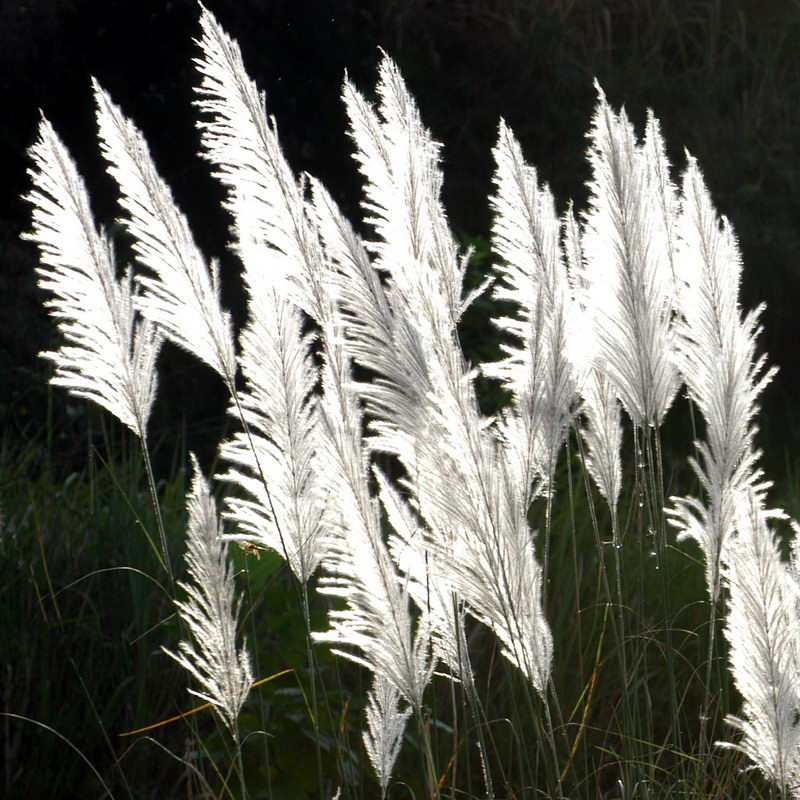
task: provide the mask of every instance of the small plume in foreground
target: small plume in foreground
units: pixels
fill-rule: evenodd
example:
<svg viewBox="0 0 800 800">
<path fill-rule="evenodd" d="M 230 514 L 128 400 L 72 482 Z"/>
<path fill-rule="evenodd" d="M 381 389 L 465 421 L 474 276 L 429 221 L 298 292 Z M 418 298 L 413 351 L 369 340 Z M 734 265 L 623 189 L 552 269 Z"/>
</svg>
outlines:
<svg viewBox="0 0 800 800">
<path fill-rule="evenodd" d="M 800 587 L 780 557 L 777 542 L 767 523 L 768 513 L 764 511 L 756 493 L 740 493 L 737 499 L 735 519 L 735 535 L 727 547 L 723 578 L 730 592 L 729 610 L 725 630 L 730 646 L 730 667 L 737 689 L 743 698 L 742 718 L 729 716 L 727 721 L 742 732 L 738 744 L 719 742 L 721 746 L 736 749 L 746 754 L 765 775 L 793 798 L 800 797 L 800 726 L 796 722 L 800 706 L 800 676 L 798 672 L 798 606 Z"/>
<path fill-rule="evenodd" d="M 179 582 L 179 586 L 187 592 L 187 601 L 175 601 L 181 616 L 195 642 L 180 641 L 178 654 L 162 648 L 192 675 L 202 687 L 202 691 L 190 689 L 191 693 L 213 705 L 231 731 L 235 730 L 236 720 L 253 681 L 248 653 L 245 646 L 237 650 L 236 641 L 237 618 L 241 601 L 236 601 L 232 568 L 228 563 L 215 503 L 195 457 L 191 455 L 194 477 L 187 501 L 188 519 L 188 546 L 186 558 L 191 583 Z"/>
<path fill-rule="evenodd" d="M 367 727 L 361 734 L 368 755 L 380 783 L 383 797 L 385 797 L 397 757 L 401 747 L 406 724 L 411 712 L 411 707 L 400 708 L 400 693 L 391 682 L 379 675 L 375 675 L 373 688 L 369 693 L 366 714 Z"/>
</svg>

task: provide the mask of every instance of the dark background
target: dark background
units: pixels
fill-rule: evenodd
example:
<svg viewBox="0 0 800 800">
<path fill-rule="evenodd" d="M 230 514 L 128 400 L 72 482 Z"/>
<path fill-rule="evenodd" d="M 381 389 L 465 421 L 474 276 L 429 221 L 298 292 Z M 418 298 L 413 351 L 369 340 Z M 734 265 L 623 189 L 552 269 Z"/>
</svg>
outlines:
<svg viewBox="0 0 800 800">
<path fill-rule="evenodd" d="M 453 0 L 237 0 L 208 0 L 209 8 L 240 43 L 249 72 L 266 91 L 290 164 L 322 178 L 353 220 L 358 218 L 359 185 L 339 95 L 345 69 L 367 93 L 373 87 L 380 46 L 398 61 L 428 126 L 444 144 L 445 201 L 456 236 L 479 247 L 475 271 L 486 270 L 492 147 L 500 114 L 507 119 L 563 209 L 568 199 L 586 202 L 585 136 L 595 99 L 592 81 L 596 75 L 615 106 L 624 103 L 640 131 L 647 106 L 661 119 L 673 164 L 682 169 L 684 146 L 698 157 L 719 209 L 730 217 L 740 237 L 744 260 L 743 305 L 767 302 L 762 343 L 781 372 L 764 397 L 763 444 L 779 461 L 794 444 L 800 365 L 796 356 L 800 295 L 800 56 L 800 4 L 795 0 Z M 35 355 L 52 344 L 52 327 L 35 284 L 35 251 L 18 237 L 28 226 L 26 156 L 42 108 L 70 149 L 89 185 L 98 221 L 109 227 L 117 212 L 113 182 L 104 174 L 96 140 L 89 76 L 93 74 L 143 130 L 159 168 L 190 221 L 204 253 L 222 258 L 225 302 L 241 322 L 243 309 L 237 262 L 225 253 L 228 220 L 220 208 L 222 193 L 199 157 L 193 100 L 198 8 L 192 0 L 42 0 L 0 4 L 0 151 L 3 161 L 0 209 L 0 417 L 7 437 L 37 446 L 46 416 L 65 462 L 84 459 L 85 407 L 46 387 L 48 365 Z M 151 429 L 159 443 L 185 432 L 190 446 L 213 452 L 223 419 L 224 394 L 215 377 L 170 347 L 162 357 L 161 386 Z M 495 356 L 496 338 L 477 308 L 462 331 L 467 354 L 474 360 Z M 120 252 L 125 257 L 125 236 L 116 231 Z"/>
</svg>

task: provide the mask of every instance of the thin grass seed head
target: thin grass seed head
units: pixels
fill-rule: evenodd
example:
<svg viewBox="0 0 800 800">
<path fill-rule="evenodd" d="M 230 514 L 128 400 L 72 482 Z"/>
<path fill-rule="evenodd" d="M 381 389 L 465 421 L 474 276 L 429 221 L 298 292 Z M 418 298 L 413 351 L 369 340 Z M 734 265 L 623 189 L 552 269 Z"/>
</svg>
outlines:
<svg viewBox="0 0 800 800">
<path fill-rule="evenodd" d="M 366 711 L 366 726 L 362 733 L 362 739 L 369 758 L 381 786 L 382 798 L 386 795 L 397 758 L 399 754 L 407 721 L 412 711 L 410 706 L 402 704 L 399 692 L 394 685 L 380 676 L 376 676 L 373 681 L 373 686 L 368 693 Z"/>
<path fill-rule="evenodd" d="M 800 663 L 798 659 L 800 640 L 798 613 L 800 606 L 800 588 L 788 565 L 781 560 L 775 536 L 767 524 L 768 515 L 761 506 L 760 498 L 752 492 L 742 491 L 736 497 L 735 532 L 725 549 L 723 579 L 729 591 L 729 607 L 724 631 L 730 644 L 730 670 L 743 701 L 742 717 L 728 716 L 727 721 L 741 732 L 737 743 L 719 742 L 721 746 L 738 750 L 744 753 L 766 777 L 793 797 L 797 797 L 800 786 Z"/>
<path fill-rule="evenodd" d="M 149 270 L 149 274 L 136 276 L 143 292 L 137 299 L 137 307 L 175 343 L 216 370 L 230 388 L 233 384 L 236 369 L 231 316 L 221 308 L 218 266 L 214 261 L 209 266 L 196 244 L 186 219 L 176 205 L 169 188 L 157 172 L 144 137 L 131 121 L 125 117 L 97 82 L 93 81 L 102 154 L 108 163 L 108 170 L 118 183 L 121 194 L 121 204 L 126 212 L 123 222 L 134 238 L 133 248 L 138 261 Z"/>
<path fill-rule="evenodd" d="M 413 475 L 416 471 L 415 443 L 421 435 L 428 384 L 426 354 L 417 325 L 412 320 L 403 297 L 390 277 L 382 285 L 371 262 L 366 248 L 343 217 L 325 188 L 312 179 L 311 183 L 316 217 L 331 266 L 345 334 L 344 347 L 361 365 L 379 373 L 370 383 L 357 383 L 352 385 L 375 418 L 369 425 L 371 435 L 365 442 L 372 449 L 395 453 Z M 406 589 L 430 624 L 435 658 L 443 660 L 455 676 L 461 668 L 456 642 L 457 634 L 453 612 L 454 597 L 440 571 L 435 573 L 432 552 L 426 550 L 421 525 L 415 522 L 411 508 L 379 471 L 375 471 L 381 501 L 394 532 L 389 536 L 389 549 L 404 579 Z"/>
<path fill-rule="evenodd" d="M 377 237 L 367 245 L 375 255 L 375 268 L 389 273 L 410 309 L 438 337 L 450 335 L 463 311 L 462 288 L 465 263 L 458 256 L 457 248 L 449 229 L 440 197 L 442 178 L 439 162 L 440 145 L 423 126 L 418 109 L 393 61 L 385 54 L 380 63 L 377 90 L 379 101 L 377 110 L 370 105 L 349 80 L 345 82 L 343 97 L 350 124 L 350 134 L 356 146 L 355 156 L 364 179 L 365 200 L 361 203 Z"/>
<path fill-rule="evenodd" d="M 765 355 L 757 356 L 758 309 L 742 317 L 738 294 L 742 266 L 737 241 L 727 220 L 719 218 L 695 160 L 691 156 L 683 180 L 681 206 L 676 229 L 680 245 L 677 252 L 676 269 L 679 281 L 675 360 L 691 397 L 706 421 L 705 440 L 697 443 L 699 458 L 689 460 L 706 494 L 706 503 L 692 497 L 673 497 L 668 512 L 671 524 L 679 531 L 677 539 L 694 538 L 705 554 L 708 590 L 715 601 L 720 591 L 720 562 L 723 548 L 734 530 L 737 498 L 744 493 L 754 492 L 763 506 L 767 485 L 758 466 L 759 453 L 754 445 L 759 396 L 776 371 L 765 366 Z"/>
<path fill-rule="evenodd" d="M 41 260 L 38 270 L 40 287 L 53 295 L 46 303 L 66 341 L 58 350 L 41 354 L 54 363 L 56 370 L 51 382 L 65 388 L 73 395 L 94 401 L 112 414 L 143 440 L 156 391 L 157 379 L 155 366 L 161 338 L 150 323 L 135 318 L 136 297 L 129 272 L 119 281 L 116 276 L 114 253 L 110 240 L 95 227 L 87 191 L 73 160 L 48 121 L 41 118 L 37 140 L 30 151 L 35 167 L 29 171 L 34 185 L 26 198 L 33 206 L 33 229 L 24 237 L 38 244 Z"/>
<path fill-rule="evenodd" d="M 307 213 L 302 184 L 298 184 L 282 153 L 274 125 L 266 116 L 264 95 L 246 73 L 238 45 L 224 31 L 206 8 L 201 13 L 201 57 L 195 60 L 201 76 L 196 104 L 205 115 L 200 125 L 205 158 L 215 166 L 215 174 L 229 190 L 225 205 L 234 216 L 234 249 L 242 260 L 248 299 L 248 322 L 240 337 L 241 354 L 238 360 L 247 383 L 229 409 L 233 417 L 242 415 L 248 428 L 223 444 L 220 454 L 232 465 L 223 477 L 244 489 L 245 498 L 228 498 L 225 516 L 237 523 L 238 531 L 231 537 L 271 548 L 284 555 L 298 579 L 305 583 L 325 555 L 322 540 L 324 506 L 314 468 L 317 431 L 317 404 L 312 394 L 319 378 L 310 349 L 315 337 L 302 334 L 302 309 L 319 321 L 328 314 L 325 288 L 320 283 L 322 257 L 318 237 Z"/>
<path fill-rule="evenodd" d="M 201 689 L 189 691 L 214 706 L 229 729 L 234 732 L 239 712 L 247 697 L 253 678 L 246 644 L 238 649 L 236 645 L 237 621 L 241 600 L 236 598 L 233 571 L 229 562 L 215 503 L 195 457 L 191 455 L 193 478 L 187 501 L 188 518 L 186 562 L 189 580 L 178 584 L 187 594 L 186 601 L 176 601 L 176 606 L 191 636 L 191 641 L 181 640 L 177 653 L 161 648 L 195 678 Z"/>
<path fill-rule="evenodd" d="M 640 427 L 660 424 L 679 387 L 673 356 L 672 310 L 674 283 L 670 262 L 670 241 L 667 233 L 673 223 L 663 215 L 672 213 L 669 203 L 664 200 L 663 171 L 658 148 L 637 145 L 632 125 L 623 111 L 616 115 L 598 86 L 599 98 L 592 124 L 589 160 L 594 174 L 589 184 L 591 192 L 589 210 L 584 214 L 583 249 L 586 260 L 585 278 L 594 308 L 594 330 L 597 337 L 597 363 L 604 370 L 633 422 Z"/>
</svg>

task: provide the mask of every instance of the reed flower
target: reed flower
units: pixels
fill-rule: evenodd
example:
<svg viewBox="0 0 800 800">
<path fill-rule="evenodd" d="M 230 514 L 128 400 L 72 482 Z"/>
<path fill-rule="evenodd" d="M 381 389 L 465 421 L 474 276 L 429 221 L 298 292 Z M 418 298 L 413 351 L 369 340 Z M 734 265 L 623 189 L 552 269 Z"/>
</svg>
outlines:
<svg viewBox="0 0 800 800">
<path fill-rule="evenodd" d="M 163 649 L 196 679 L 201 689 L 190 689 L 191 693 L 213 705 L 230 731 L 235 731 L 237 718 L 250 690 L 253 678 L 246 644 L 237 649 L 236 640 L 237 620 L 241 602 L 235 595 L 233 570 L 227 559 L 226 548 L 214 501 L 196 460 L 192 454 L 193 481 L 187 500 L 188 519 L 186 560 L 189 580 L 178 584 L 187 594 L 186 601 L 176 601 L 176 605 L 192 639 L 180 641 L 178 652 Z"/>
<path fill-rule="evenodd" d="M 304 585 L 319 570 L 318 591 L 335 599 L 326 630 L 309 634 L 371 673 L 362 740 L 385 798 L 411 713 L 422 722 L 426 691 L 438 663 L 463 687 L 480 743 L 487 797 L 494 793 L 465 628 L 468 615 L 495 633 L 502 654 L 545 701 L 548 771 L 561 790 L 564 780 L 550 711 L 553 638 L 544 610 L 545 579 L 529 517 L 532 502 L 547 494 L 548 535 L 555 468 L 570 427 L 581 419 L 586 468 L 610 507 L 616 545 L 620 534 L 622 408 L 638 433 L 661 424 L 682 381 L 706 424 L 692 465 L 705 497 L 674 496 L 666 514 L 683 539 L 695 539 L 704 552 L 713 623 L 723 590 L 729 598 L 725 623 L 732 676 L 744 702 L 741 715 L 727 718 L 742 734 L 733 745 L 785 793 L 800 799 L 800 545 L 795 537 L 792 563 L 783 562 L 769 520 L 784 514 L 766 508 L 766 489 L 755 444 L 757 400 L 774 373 L 757 353 L 760 308 L 743 315 L 739 304 L 740 254 L 730 223 L 717 215 L 695 160 L 690 157 L 679 189 L 672 180 L 659 123 L 650 111 L 641 141 L 624 111 L 614 112 L 600 89 L 589 135 L 589 206 L 558 217 L 554 197 L 502 119 L 494 151 L 492 247 L 498 259 L 493 276 L 469 294 L 463 289 L 471 252 L 460 252 L 441 201 L 440 151 L 394 61 L 383 55 L 373 104 L 345 77 L 343 99 L 364 191 L 365 236 L 358 234 L 323 185 L 311 176 L 296 177 L 284 156 L 264 95 L 247 74 L 237 43 L 202 8 L 198 95 L 202 152 L 223 184 L 248 298 L 248 315 L 236 351 L 230 315 L 221 308 L 219 270 L 205 259 L 136 127 L 94 81 L 101 149 L 118 187 L 140 274 L 117 279 L 111 242 L 94 224 L 85 187 L 65 147 L 44 118 L 32 149 L 32 239 L 42 253 L 38 275 L 65 342 L 46 356 L 56 365 L 53 382 L 104 407 L 144 440 L 156 387 L 155 360 L 164 335 L 222 375 L 231 395 L 230 412 L 243 427 L 220 446 L 225 478 L 242 492 L 226 501 L 223 517 L 237 527 L 225 535 L 209 487 L 193 455 L 188 508 L 187 578 L 176 606 L 189 634 L 170 654 L 197 682 L 190 692 L 212 704 L 239 744 L 236 725 L 253 680 L 246 645 L 237 646 L 238 599 L 225 547 L 230 539 L 276 550 Z M 494 298 L 513 307 L 492 322 L 506 337 L 500 361 L 477 368 L 467 363 L 459 341 L 459 321 L 472 301 L 493 283 Z M 483 415 L 475 390 L 480 369 L 511 392 L 511 405 L 494 418 Z M 616 555 L 621 664 L 626 672 L 622 560 Z M 569 763 L 573 768 L 594 695 L 595 669 Z M 396 481 L 373 463 L 376 452 L 396 457 L 403 473 Z M 661 496 L 657 471 L 637 473 L 650 504 Z M 434 752 L 428 747 L 425 770 L 434 792 Z"/>
<path fill-rule="evenodd" d="M 583 242 L 586 281 L 593 305 L 593 330 L 597 340 L 596 361 L 606 374 L 629 415 L 637 427 L 660 424 L 675 395 L 679 383 L 673 357 L 672 312 L 674 279 L 671 269 L 671 201 L 663 198 L 673 190 L 665 185 L 665 168 L 659 157 L 662 149 L 655 144 L 638 145 L 625 111 L 614 113 L 598 86 L 599 98 L 592 124 L 589 156 L 592 172 L 590 206 L 584 217 Z M 650 129 L 649 136 L 655 140 L 658 131 Z"/>
<path fill-rule="evenodd" d="M 399 753 L 407 720 L 411 712 L 411 708 L 399 709 L 399 691 L 393 684 L 380 676 L 375 676 L 373 687 L 368 694 L 366 713 L 366 727 L 362 735 L 366 751 L 380 783 L 383 797 L 385 797 L 397 757 Z"/>
<path fill-rule="evenodd" d="M 765 366 L 765 356 L 756 357 L 759 308 L 743 316 L 738 301 L 741 262 L 737 242 L 728 220 L 718 218 L 695 160 L 690 157 L 683 183 L 678 229 L 681 243 L 676 264 L 680 281 L 676 360 L 690 396 L 706 420 L 706 438 L 697 444 L 699 459 L 689 459 L 708 498 L 705 503 L 693 497 L 675 497 L 669 515 L 679 532 L 678 539 L 694 538 L 705 552 L 708 592 L 715 602 L 720 591 L 720 561 L 724 547 L 734 527 L 737 498 L 753 491 L 761 504 L 768 487 L 757 464 L 760 453 L 755 448 L 757 399 L 776 371 Z"/>
<path fill-rule="evenodd" d="M 58 350 L 42 354 L 55 363 L 56 371 L 51 383 L 65 387 L 73 395 L 92 400 L 111 413 L 143 440 L 157 385 L 155 365 L 161 339 L 151 323 L 136 319 L 136 296 L 129 271 L 122 280 L 117 280 L 113 247 L 109 238 L 95 228 L 86 187 L 70 155 L 48 121 L 43 118 L 39 125 L 37 142 L 31 147 L 33 188 L 26 198 L 33 204 L 33 229 L 26 237 L 38 244 L 41 260 L 38 270 L 40 287 L 53 294 L 47 305 L 66 341 Z"/>
<path fill-rule="evenodd" d="M 236 368 L 230 315 L 221 309 L 218 267 L 212 262 L 209 269 L 195 242 L 187 221 L 176 205 L 169 188 L 158 173 L 141 132 L 123 114 L 97 82 L 93 80 L 102 153 L 109 164 L 109 172 L 117 181 L 121 194 L 121 203 L 127 213 L 122 220 L 134 238 L 133 248 L 139 262 L 150 270 L 150 274 L 136 276 L 143 291 L 136 306 L 175 343 L 213 368 L 232 388 Z"/>
<path fill-rule="evenodd" d="M 351 357 L 343 346 L 345 319 L 335 285 L 336 269 L 322 239 L 317 212 L 305 197 L 306 181 L 296 181 L 282 153 L 274 125 L 266 116 L 263 96 L 245 73 L 238 47 L 204 9 L 202 18 L 200 106 L 210 117 L 203 123 L 203 141 L 207 156 L 217 167 L 217 174 L 229 189 L 228 206 L 235 218 L 236 249 L 242 259 L 251 296 L 251 319 L 243 341 L 243 368 L 251 386 L 245 402 L 249 420 L 272 445 L 275 465 L 285 469 L 293 460 L 304 477 L 292 485 L 296 505 L 306 503 L 302 519 L 313 522 L 313 537 L 301 536 L 293 542 L 313 558 L 322 556 L 323 570 L 318 591 L 344 599 L 345 607 L 329 612 L 330 630 L 314 634 L 315 640 L 333 643 L 337 652 L 370 669 L 376 682 L 396 698 L 367 719 L 377 771 L 384 788 L 399 744 L 407 715 L 396 708 L 398 699 L 419 710 L 430 675 L 429 628 L 424 618 L 415 623 L 409 599 L 382 535 L 379 501 L 369 491 L 368 453 L 364 451 L 362 411 L 351 373 Z M 298 314 L 302 311 L 317 325 L 322 346 L 321 397 L 312 404 L 308 392 L 316 377 L 309 352 L 314 336 L 301 336 Z M 243 462 L 252 474 L 255 464 L 244 455 L 245 439 L 223 450 L 230 460 Z M 259 501 L 257 487 L 240 473 L 236 479 Z M 272 484 L 281 492 L 281 479 L 274 470 Z M 232 509 L 241 523 L 243 504 Z M 309 560 L 302 569 L 309 575 L 315 563 Z M 378 742 L 394 742 L 388 750 Z M 294 538 L 292 516 L 288 531 Z"/>
<path fill-rule="evenodd" d="M 504 344 L 505 359 L 481 368 L 485 375 L 500 379 L 513 396 L 512 410 L 501 417 L 501 435 L 529 478 L 551 483 L 558 452 L 571 419 L 577 378 L 567 342 L 574 335 L 571 329 L 574 314 L 565 261 L 561 246 L 561 226 L 552 194 L 546 185 L 540 187 L 536 169 L 525 163 L 519 143 L 505 122 L 501 120 L 497 143 L 494 149 L 496 192 L 491 201 L 495 212 L 492 245 L 500 260 L 496 270 L 498 278 L 493 292 L 495 299 L 512 303 L 519 316 L 495 318 L 493 324 L 513 338 L 513 344 Z"/>
<path fill-rule="evenodd" d="M 419 585 L 437 584 L 436 595 L 444 600 L 455 591 L 457 605 L 465 602 L 467 610 L 495 631 L 503 643 L 503 652 L 543 694 L 552 660 L 550 632 L 541 609 L 541 574 L 526 516 L 530 498 L 530 471 L 518 464 L 478 408 L 474 386 L 476 371 L 467 368 L 457 339 L 457 321 L 477 293 L 463 297 L 463 280 L 468 258 L 458 253 L 440 200 L 441 172 L 438 163 L 439 146 L 423 126 L 417 108 L 394 63 L 385 57 L 379 67 L 378 106 L 374 109 L 349 81 L 345 82 L 344 97 L 356 150 L 355 156 L 365 180 L 365 211 L 376 237 L 365 244 L 375 268 L 387 275 L 387 299 L 393 315 L 393 326 L 366 328 L 351 325 L 349 329 L 361 364 L 378 372 L 378 391 L 365 390 L 369 407 L 377 416 L 375 447 L 399 455 L 407 472 L 405 485 L 423 522 L 424 558 L 414 558 L 418 572 L 413 578 Z M 461 637 L 456 629 L 435 634 L 452 650 Z M 403 369 L 386 368 L 386 356 L 378 352 L 389 345 Z M 436 614 L 437 620 L 458 620 L 458 613 Z M 349 310 L 354 317 L 367 299 L 366 295 Z M 369 318 L 380 319 L 379 309 L 373 305 Z"/>
<path fill-rule="evenodd" d="M 729 716 L 727 721 L 741 731 L 741 739 L 735 744 L 720 742 L 722 746 L 743 751 L 765 775 L 793 797 L 800 797 L 800 728 L 797 717 L 800 706 L 800 627 L 798 623 L 800 585 L 780 557 L 775 536 L 768 526 L 767 517 L 756 494 L 743 492 L 738 495 L 734 513 L 735 534 L 727 546 L 722 575 L 730 595 L 725 631 L 730 645 L 730 665 L 735 684 L 744 701 L 741 717 Z"/>
</svg>

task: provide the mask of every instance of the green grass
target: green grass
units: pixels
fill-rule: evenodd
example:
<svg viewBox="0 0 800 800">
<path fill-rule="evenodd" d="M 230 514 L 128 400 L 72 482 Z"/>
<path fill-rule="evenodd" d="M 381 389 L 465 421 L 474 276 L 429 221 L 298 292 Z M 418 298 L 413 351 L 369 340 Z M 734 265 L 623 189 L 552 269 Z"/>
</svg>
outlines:
<svg viewBox="0 0 800 800">
<path fill-rule="evenodd" d="M 0 652 L 4 681 L 4 710 L 50 726 L 81 751 L 118 797 L 201 796 L 205 780 L 216 796 L 239 796 L 226 780 L 233 761 L 228 738 L 209 710 L 130 738 L 118 735 L 168 718 L 197 704 L 186 691 L 186 677 L 159 649 L 174 646 L 180 634 L 153 548 L 154 519 L 139 456 L 130 437 L 111 426 L 89 452 L 87 469 L 63 476 L 44 454 L 44 438 L 25 452 L 3 449 L 0 500 L 3 507 Z M 628 463 L 621 515 L 627 675 L 620 675 L 615 598 L 609 598 L 602 572 L 613 583 L 614 560 L 607 509 L 587 487 L 573 437 L 571 461 L 559 469 L 554 506 L 547 611 L 555 642 L 553 725 L 564 792 L 569 798 L 768 798 L 768 790 L 737 753 L 712 747 L 699 768 L 699 711 L 705 696 L 708 607 L 701 554 L 694 545 L 669 542 L 662 567 L 669 577 L 671 618 L 666 620 L 653 550 Z M 289 668 L 293 671 L 253 691 L 240 718 L 248 794 L 252 798 L 314 798 L 319 796 L 304 625 L 292 579 L 278 555 L 266 553 L 256 559 L 232 549 L 237 571 L 247 571 L 243 628 L 258 662 L 258 679 Z M 526 707 L 524 680 L 500 657 L 490 633 L 473 622 L 468 632 L 484 715 L 483 727 L 498 797 L 534 797 L 554 776 L 541 740 L 541 707 Z M 376 789 L 359 742 L 365 677 L 317 646 L 315 667 L 320 693 L 320 752 L 325 794 L 347 776 L 342 797 L 375 797 Z M 4 717 L 4 789 L 9 796 L 100 797 L 100 782 L 80 757 L 55 734 L 31 722 Z M 482 788 L 475 733 L 465 712 L 462 690 L 437 677 L 428 696 L 428 728 L 437 774 L 444 777 L 445 797 L 481 796 Z M 159 481 L 160 502 L 174 562 L 181 570 L 185 485 L 182 452 L 174 453 L 175 469 Z M 731 736 L 722 719 L 740 705 L 727 677 L 724 640 L 718 636 L 711 685 L 709 741 Z M 421 743 L 412 724 L 398 765 L 392 797 L 426 795 L 417 753 Z M 795 471 L 788 469 L 778 498 L 791 512 L 800 506 Z M 671 489 L 692 486 L 685 460 L 673 455 L 668 471 Z M 326 603 L 312 592 L 312 629 L 324 630 Z M 679 718 L 674 726 L 669 701 L 670 656 Z M 544 530 L 542 501 L 532 511 L 533 526 Z M 666 625 L 671 625 L 672 654 L 667 651 Z"/>
</svg>

